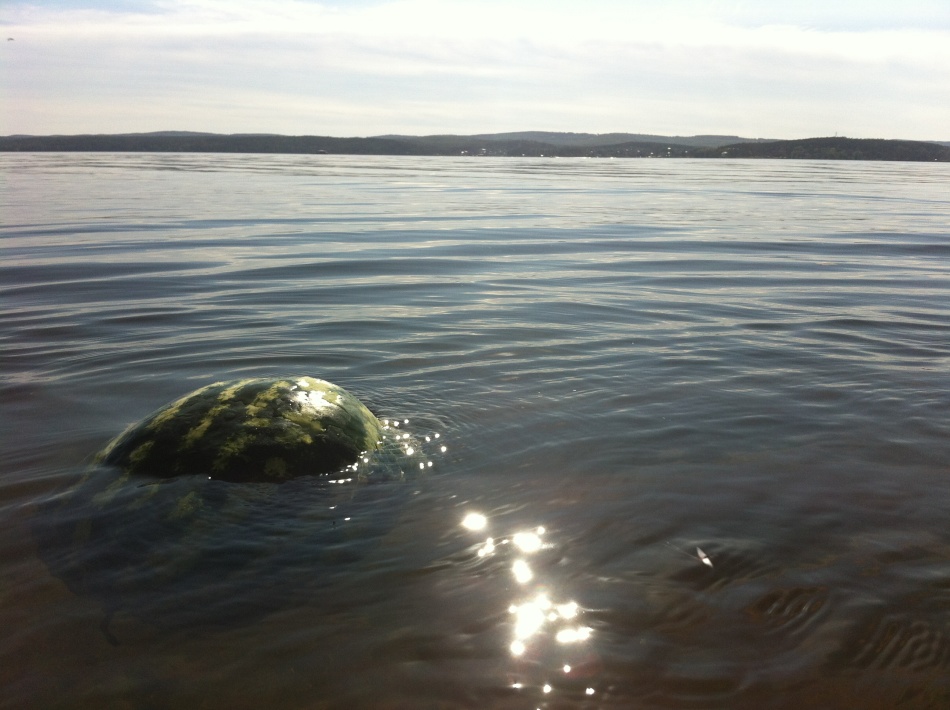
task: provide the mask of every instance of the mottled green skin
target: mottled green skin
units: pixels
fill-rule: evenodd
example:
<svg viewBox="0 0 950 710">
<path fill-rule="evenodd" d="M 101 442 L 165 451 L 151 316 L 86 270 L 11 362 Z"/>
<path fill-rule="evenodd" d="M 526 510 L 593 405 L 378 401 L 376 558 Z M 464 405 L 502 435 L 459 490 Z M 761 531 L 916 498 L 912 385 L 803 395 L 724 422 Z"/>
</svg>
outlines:
<svg viewBox="0 0 950 710">
<path fill-rule="evenodd" d="M 256 379 L 216 383 L 198 390 L 165 407 L 124 432 L 97 456 L 99 462 L 119 467 L 131 475 L 145 475 L 163 478 L 197 474 L 228 481 L 281 481 L 305 475 L 335 472 L 355 462 L 363 452 L 375 450 L 383 438 L 381 422 L 355 397 L 336 385 L 309 377 L 272 380 Z"/>
</svg>

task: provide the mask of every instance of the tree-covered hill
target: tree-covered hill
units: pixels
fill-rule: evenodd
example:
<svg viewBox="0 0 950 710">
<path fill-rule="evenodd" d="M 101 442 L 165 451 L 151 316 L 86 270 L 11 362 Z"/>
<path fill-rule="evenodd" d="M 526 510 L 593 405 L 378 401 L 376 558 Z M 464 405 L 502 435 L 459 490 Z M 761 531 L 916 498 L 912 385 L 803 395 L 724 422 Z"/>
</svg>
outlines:
<svg viewBox="0 0 950 710">
<path fill-rule="evenodd" d="M 237 134 L 229 135 L 175 131 L 135 134 L 47 136 L 0 136 L 0 151 L 179 152 L 297 154 L 345 154 L 423 156 L 485 156 L 647 158 L 766 158 L 922 161 L 950 161 L 950 147 L 931 142 L 875 139 L 821 138 L 782 141 L 738 140 L 734 137 L 704 136 L 665 139 L 661 136 L 638 136 L 634 134 L 582 134 L 530 132 L 465 136 L 389 136 L 344 138 L 320 136 L 290 136 L 270 134 Z M 720 141 L 726 138 L 735 142 L 723 145 Z"/>
<path fill-rule="evenodd" d="M 862 160 L 901 161 L 950 161 L 950 147 L 931 142 L 881 139 L 857 139 L 833 137 L 780 141 L 765 143 L 739 143 L 725 146 L 694 151 L 694 157 L 760 158 L 785 159 Z"/>
<path fill-rule="evenodd" d="M 179 132 L 160 132 L 139 134 L 45 136 L 18 136 L 0 137 L 0 151 L 58 151 L 121 152 L 202 152 L 225 153 L 286 153 L 309 154 L 323 153 L 397 155 L 420 155 L 426 153 L 417 146 L 403 141 L 375 138 L 342 138 L 315 136 L 289 136 L 265 134 L 237 134 L 231 135 Z"/>
</svg>

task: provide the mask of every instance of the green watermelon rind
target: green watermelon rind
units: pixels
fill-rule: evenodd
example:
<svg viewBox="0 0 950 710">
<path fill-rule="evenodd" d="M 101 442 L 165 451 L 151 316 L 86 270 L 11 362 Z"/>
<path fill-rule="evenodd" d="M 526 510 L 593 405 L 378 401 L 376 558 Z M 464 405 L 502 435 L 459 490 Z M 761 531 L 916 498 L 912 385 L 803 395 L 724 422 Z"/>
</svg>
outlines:
<svg viewBox="0 0 950 710">
<path fill-rule="evenodd" d="M 383 438 L 383 425 L 359 399 L 337 385 L 307 376 L 281 379 L 250 379 L 210 384 L 173 402 L 126 430 L 96 456 L 97 463 L 119 467 L 127 474 L 167 478 L 186 475 L 204 475 L 210 478 L 234 481 L 282 481 L 300 476 L 336 472 L 357 461 L 363 455 L 378 448 Z"/>
</svg>

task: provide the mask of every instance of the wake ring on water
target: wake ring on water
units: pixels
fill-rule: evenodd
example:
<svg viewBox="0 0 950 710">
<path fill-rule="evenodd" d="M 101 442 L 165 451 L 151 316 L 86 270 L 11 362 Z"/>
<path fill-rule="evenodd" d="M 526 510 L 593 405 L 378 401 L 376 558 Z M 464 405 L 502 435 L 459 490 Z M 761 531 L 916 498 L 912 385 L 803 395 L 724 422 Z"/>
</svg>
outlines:
<svg viewBox="0 0 950 710">
<path fill-rule="evenodd" d="M 100 629 L 110 643 L 116 644 L 141 628 L 183 628 L 241 624 L 303 599 L 326 572 L 364 558 L 397 523 L 412 490 L 400 483 L 433 473 L 448 447 L 441 432 L 415 430 L 407 418 L 380 420 L 351 395 L 336 386 L 314 378 L 287 378 L 279 380 L 249 380 L 211 385 L 174 402 L 129 429 L 103 451 L 98 464 L 87 468 L 75 483 L 41 506 L 34 524 L 40 552 L 52 572 L 75 593 L 98 600 L 105 614 Z M 340 441 L 355 443 L 353 461 L 327 470 L 307 464 L 324 455 L 337 456 Z M 223 598 L 217 590 L 228 584 L 231 592 Z M 273 465 L 276 455 L 282 455 L 285 467 Z M 220 462 L 237 465 L 231 469 L 213 467 Z M 277 597 L 271 593 L 275 584 L 285 591 Z M 170 465 L 156 474 L 159 460 Z M 160 450 L 163 443 L 180 447 Z"/>
</svg>

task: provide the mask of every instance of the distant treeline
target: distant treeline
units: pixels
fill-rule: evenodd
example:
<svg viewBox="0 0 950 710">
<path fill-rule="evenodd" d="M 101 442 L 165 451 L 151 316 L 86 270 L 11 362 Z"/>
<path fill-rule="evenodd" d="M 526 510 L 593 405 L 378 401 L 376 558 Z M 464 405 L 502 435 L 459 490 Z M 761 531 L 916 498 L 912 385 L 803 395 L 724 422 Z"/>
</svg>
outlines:
<svg viewBox="0 0 950 710">
<path fill-rule="evenodd" d="M 833 137 L 778 141 L 766 143 L 742 143 L 716 148 L 701 149 L 694 153 L 694 157 L 763 158 L 783 159 L 862 160 L 899 161 L 950 161 L 950 147 L 935 143 L 919 141 L 875 139 L 856 139 Z"/>
<path fill-rule="evenodd" d="M 542 132 L 472 136 L 389 136 L 358 138 L 256 134 L 231 135 L 179 132 L 161 132 L 141 134 L 0 137 L 0 151 L 244 153 L 293 154 L 345 154 L 423 156 L 491 156 L 641 158 L 749 158 L 914 161 L 950 161 L 950 147 L 931 142 L 878 139 L 818 138 L 795 140 L 765 140 L 718 136 L 678 137 L 664 141 L 662 136 L 642 136 L 635 134 L 612 134 L 604 135 Z"/>
<path fill-rule="evenodd" d="M 404 142 L 379 138 L 340 138 L 316 136 L 290 136 L 257 134 L 233 135 L 190 133 L 149 133 L 141 134 L 42 136 L 18 136 L 0 137 L 0 151 L 158 152 L 308 154 L 324 153 L 394 155 L 422 155 L 427 154 Z"/>
</svg>

